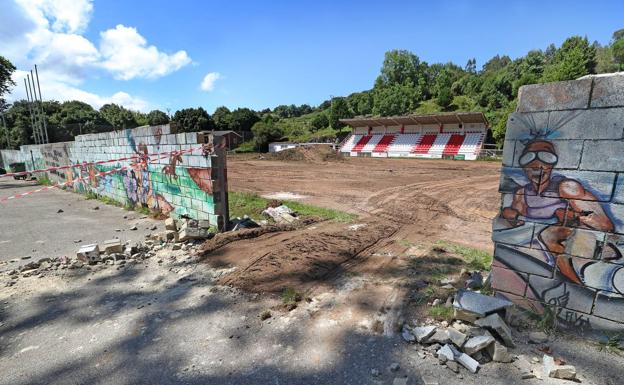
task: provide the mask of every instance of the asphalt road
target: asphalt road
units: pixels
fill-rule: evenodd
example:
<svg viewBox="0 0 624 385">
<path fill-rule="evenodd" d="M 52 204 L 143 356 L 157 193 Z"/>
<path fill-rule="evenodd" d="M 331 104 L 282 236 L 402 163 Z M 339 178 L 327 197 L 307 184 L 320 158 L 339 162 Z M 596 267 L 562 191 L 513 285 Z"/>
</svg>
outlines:
<svg viewBox="0 0 624 385">
<path fill-rule="evenodd" d="M 30 257 L 34 259 L 42 257 L 74 256 L 81 244 L 100 243 L 111 238 L 118 238 L 122 240 L 141 241 L 145 239 L 145 234 L 152 232 L 149 228 L 157 225 L 157 231 L 164 231 L 164 222 L 147 218 L 141 214 L 105 204 L 96 200 L 88 200 L 82 195 L 56 189 L 52 189 L 5 202 L 0 203 L 0 261 L 7 261 L 15 258 Z M 39 187 L 34 181 L 18 181 L 11 178 L 0 178 L 0 198 L 33 190 Z M 0 266 L 0 271 L 7 268 L 14 268 L 17 264 L 13 263 L 8 265 Z M 135 223 L 138 229 L 134 231 L 129 230 Z"/>
</svg>

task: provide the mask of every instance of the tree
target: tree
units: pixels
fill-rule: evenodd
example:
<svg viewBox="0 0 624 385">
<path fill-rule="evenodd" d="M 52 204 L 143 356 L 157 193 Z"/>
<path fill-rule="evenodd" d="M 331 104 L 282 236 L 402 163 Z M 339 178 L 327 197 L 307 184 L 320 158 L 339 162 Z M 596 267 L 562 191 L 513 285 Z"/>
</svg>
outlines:
<svg viewBox="0 0 624 385">
<path fill-rule="evenodd" d="M 426 84 L 426 77 L 427 63 L 421 62 L 417 55 L 405 50 L 392 50 L 385 53 L 384 61 L 380 73 L 375 82 L 375 87 L 386 87 L 394 85 L 405 85 L 417 88 L 423 88 Z"/>
<path fill-rule="evenodd" d="M 215 128 L 218 130 L 229 130 L 232 120 L 232 113 L 226 106 L 221 106 L 216 109 L 212 115 L 213 120 L 215 124 Z"/>
<path fill-rule="evenodd" d="M 215 128 L 214 122 L 208 113 L 201 107 L 197 108 L 188 108 L 177 111 L 175 113 L 172 120 L 177 123 L 178 132 L 190 132 L 212 130 Z"/>
<path fill-rule="evenodd" d="M 131 111 L 121 106 L 114 104 L 106 104 L 101 107 L 99 111 L 102 117 L 111 125 L 116 129 L 125 129 L 138 127 L 140 125 L 137 121 L 137 116 Z"/>
<path fill-rule="evenodd" d="M 619 63 L 619 68 L 620 70 L 624 70 L 624 38 L 622 38 L 613 43 L 611 47 L 614 60 L 618 65 Z"/>
<path fill-rule="evenodd" d="M 382 88 L 375 90 L 373 114 L 383 116 L 403 115 L 414 111 L 419 104 L 422 95 L 414 88 L 408 85 L 402 85 L 396 84 L 391 86 Z"/>
<path fill-rule="evenodd" d="M 4 98 L 4 95 L 8 93 L 12 86 L 16 86 L 11 77 L 16 68 L 9 60 L 0 55 L 0 111 L 4 110 L 8 107 Z"/>
<path fill-rule="evenodd" d="M 612 43 L 614 43 L 620 40 L 623 40 L 624 38 L 624 29 L 620 29 L 613 32 L 612 37 Z"/>
<path fill-rule="evenodd" d="M 159 110 L 151 110 L 147 115 L 148 124 L 152 126 L 157 125 L 161 125 L 169 123 L 170 120 L 168 115 L 164 112 Z"/>
<path fill-rule="evenodd" d="M 265 152 L 268 151 L 268 145 L 269 143 L 277 140 L 281 140 L 284 134 L 283 130 L 272 122 L 271 119 L 267 121 L 259 121 L 254 124 L 251 130 L 254 136 L 254 142 L 256 150 Z"/>
<path fill-rule="evenodd" d="M 229 127 L 229 129 L 240 133 L 245 132 L 250 132 L 253 125 L 260 120 L 259 115 L 252 110 L 248 108 L 239 108 L 231 112 L 231 121 Z"/>
<path fill-rule="evenodd" d="M 310 123 L 312 128 L 313 128 L 313 131 L 317 131 L 321 129 L 325 128 L 329 126 L 329 120 L 326 113 L 319 113 L 313 117 Z"/>
<path fill-rule="evenodd" d="M 341 97 L 334 97 L 332 101 L 330 108 L 328 117 L 330 126 L 335 129 L 340 128 L 344 126 L 344 124 L 340 123 L 339 119 L 345 118 L 349 118 L 353 116 L 350 110 L 345 98 Z"/>
<path fill-rule="evenodd" d="M 46 110 L 46 115 L 49 119 L 50 123 L 48 125 L 50 142 L 67 141 L 73 140 L 76 135 L 106 131 L 112 129 L 112 125 L 103 118 L 99 112 L 94 109 L 91 105 L 83 102 L 74 100 L 75 101 L 67 101 L 59 104 L 55 102 L 57 104 L 54 112 L 50 113 Z M 49 105 L 48 110 L 55 108 Z"/>
<path fill-rule="evenodd" d="M 585 75 L 595 73 L 596 61 L 596 48 L 590 45 L 587 39 L 579 36 L 574 36 L 565 40 L 561 47 L 555 53 L 550 63 L 545 67 L 542 81 L 558 81 L 575 79 Z"/>
<path fill-rule="evenodd" d="M 350 110 L 354 116 L 372 114 L 374 102 L 373 93 L 369 91 L 363 91 L 365 92 L 354 93 L 348 96 L 346 99 Z M 328 107 L 332 106 L 330 104 Z"/>
</svg>

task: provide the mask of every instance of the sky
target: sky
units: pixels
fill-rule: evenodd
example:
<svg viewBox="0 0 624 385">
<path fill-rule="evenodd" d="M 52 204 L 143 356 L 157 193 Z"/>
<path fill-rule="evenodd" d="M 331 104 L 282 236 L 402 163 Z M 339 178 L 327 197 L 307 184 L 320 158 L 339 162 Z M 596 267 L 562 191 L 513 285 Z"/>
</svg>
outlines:
<svg viewBox="0 0 624 385">
<path fill-rule="evenodd" d="M 14 75 L 17 85 L 9 97 L 10 102 L 25 97 L 23 77 L 37 63 L 40 73 L 41 88 L 44 100 L 82 100 L 97 108 L 106 103 L 117 103 L 129 108 L 146 112 L 156 108 L 173 114 L 177 109 L 202 106 L 210 113 L 223 104 L 231 109 L 246 107 L 258 110 L 284 104 L 318 104 L 332 96 L 342 96 L 371 88 L 383 62 L 384 52 L 393 49 L 407 49 L 429 63 L 450 61 L 463 66 L 471 58 L 476 58 L 478 69 L 495 54 L 520 57 L 532 49 L 545 49 L 551 42 L 558 46 L 569 36 L 580 35 L 607 45 L 614 30 L 624 28 L 624 1 L 529 1 L 467 1 L 376 1 L 274 0 L 268 1 L 105 0 L 0 0 L 0 53 L 19 68 Z"/>
</svg>

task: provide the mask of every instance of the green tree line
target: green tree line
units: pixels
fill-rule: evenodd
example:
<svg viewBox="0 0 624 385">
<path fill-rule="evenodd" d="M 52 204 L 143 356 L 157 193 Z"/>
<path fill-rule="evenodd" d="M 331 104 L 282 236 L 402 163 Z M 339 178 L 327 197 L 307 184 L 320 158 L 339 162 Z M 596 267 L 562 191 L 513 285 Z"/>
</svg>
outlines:
<svg viewBox="0 0 624 385">
<path fill-rule="evenodd" d="M 522 85 L 574 79 L 587 74 L 614 72 L 624 69 L 624 28 L 613 33 L 611 41 L 605 47 L 597 42 L 590 43 L 586 37 L 574 36 L 567 39 L 558 47 L 552 44 L 543 50 L 533 50 L 521 57 L 512 60 L 508 55 L 495 55 L 478 69 L 476 59 L 469 59 L 463 67 L 451 62 L 429 64 L 408 50 L 393 50 L 386 52 L 380 71 L 371 89 L 324 101 L 317 107 L 306 105 L 281 105 L 274 108 L 257 111 L 247 108 L 229 109 L 223 106 L 217 108 L 211 115 L 203 107 L 178 109 L 172 116 L 158 110 L 145 113 L 130 110 L 115 104 L 106 104 L 98 110 L 80 101 L 55 102 L 47 101 L 43 103 L 51 142 L 72 140 L 76 135 L 149 125 L 162 124 L 174 121 L 181 132 L 209 130 L 232 130 L 254 139 L 247 144 L 257 150 L 266 150 L 269 142 L 277 140 L 333 140 L 347 134 L 339 120 L 357 116 L 388 116 L 415 113 L 429 113 L 459 111 L 480 111 L 485 113 L 491 123 L 493 140 L 500 144 L 503 139 L 507 115 L 515 109 L 518 90 Z M 0 55 L 0 110 L 4 115 L 9 135 L 7 140 L 6 131 L 0 130 L 0 148 L 17 148 L 21 145 L 34 142 L 27 102 L 18 101 L 10 105 L 2 98 L 14 85 L 10 77 L 16 67 Z"/>
</svg>

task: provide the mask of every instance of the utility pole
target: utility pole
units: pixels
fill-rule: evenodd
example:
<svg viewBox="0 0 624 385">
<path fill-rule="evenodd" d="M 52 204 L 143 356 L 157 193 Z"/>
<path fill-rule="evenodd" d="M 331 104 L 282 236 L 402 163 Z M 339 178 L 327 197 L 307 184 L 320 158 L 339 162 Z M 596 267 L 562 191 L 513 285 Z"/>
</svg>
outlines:
<svg viewBox="0 0 624 385">
<path fill-rule="evenodd" d="M 42 126 L 39 108 L 36 102 L 36 96 L 34 84 L 34 79 L 32 75 L 32 69 L 30 75 L 27 74 L 28 85 L 30 94 L 30 98 L 32 103 L 34 113 L 35 121 L 40 139 L 40 143 L 45 143 L 44 139 Z"/>
<path fill-rule="evenodd" d="M 37 64 L 34 65 L 37 83 L 37 86 L 39 94 L 39 103 L 41 110 L 43 122 L 45 138 L 45 143 L 49 143 L 47 124 L 46 118 L 45 111 L 43 107 L 43 103 L 38 74 Z M 32 71 L 31 69 L 31 73 L 32 75 Z"/>
<path fill-rule="evenodd" d="M 24 82 L 26 93 L 30 117 L 31 122 L 31 126 L 33 134 L 33 137 L 35 141 L 35 144 L 39 144 L 39 138 L 37 134 L 37 128 L 35 127 L 35 123 L 33 115 L 32 108 L 30 101 L 30 95 L 28 91 L 28 87 L 26 78 L 24 78 Z"/>
</svg>

